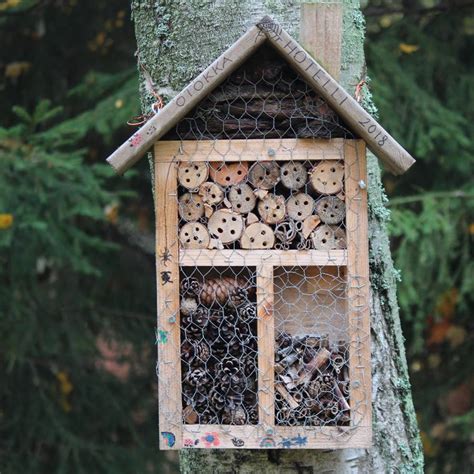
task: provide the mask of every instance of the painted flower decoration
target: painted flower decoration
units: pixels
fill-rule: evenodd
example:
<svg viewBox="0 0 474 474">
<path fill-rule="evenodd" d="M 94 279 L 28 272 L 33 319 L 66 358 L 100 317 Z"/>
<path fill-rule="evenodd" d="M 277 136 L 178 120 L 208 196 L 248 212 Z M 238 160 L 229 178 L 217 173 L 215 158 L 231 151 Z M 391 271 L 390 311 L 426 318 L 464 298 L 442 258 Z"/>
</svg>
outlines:
<svg viewBox="0 0 474 474">
<path fill-rule="evenodd" d="M 214 432 L 210 432 L 212 433 L 205 433 L 205 434 L 201 439 L 205 445 L 205 447 L 209 448 L 215 446 L 219 446 L 220 442 L 218 433 Z"/>
</svg>

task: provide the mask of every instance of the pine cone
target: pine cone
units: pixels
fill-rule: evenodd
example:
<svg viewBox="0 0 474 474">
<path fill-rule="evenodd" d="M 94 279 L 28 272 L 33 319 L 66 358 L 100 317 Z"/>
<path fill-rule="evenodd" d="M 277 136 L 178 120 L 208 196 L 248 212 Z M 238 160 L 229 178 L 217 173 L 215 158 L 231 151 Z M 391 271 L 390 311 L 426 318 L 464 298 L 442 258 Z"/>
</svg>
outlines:
<svg viewBox="0 0 474 474">
<path fill-rule="evenodd" d="M 249 291 L 247 288 L 247 283 L 244 279 L 225 276 L 222 277 L 211 279 L 204 282 L 201 286 L 199 293 L 200 301 L 206 306 L 220 305 L 223 306 L 229 301 L 236 305 L 243 303 L 247 300 Z"/>
<path fill-rule="evenodd" d="M 222 423 L 225 424 L 238 425 L 242 425 L 246 424 L 248 417 L 245 409 L 242 406 L 234 408 L 226 408 L 222 415 Z"/>
<path fill-rule="evenodd" d="M 191 340 L 203 338 L 203 328 L 195 324 L 194 320 L 192 315 L 191 315 L 181 317 L 181 329 L 183 330 L 185 339 Z"/>
<path fill-rule="evenodd" d="M 204 364 L 208 361 L 211 355 L 211 350 L 208 344 L 202 341 L 198 343 L 196 343 L 194 348 L 195 358 L 194 363 Z"/>
<path fill-rule="evenodd" d="M 210 408 L 206 408 L 206 409 L 202 411 L 199 415 L 199 419 L 198 423 L 201 424 L 219 424 L 219 420 L 218 413 L 214 410 Z"/>
<path fill-rule="evenodd" d="M 226 343 L 223 339 L 219 338 L 213 343 L 212 350 L 214 356 L 220 359 L 221 358 L 225 356 L 228 352 L 227 344 Z"/>
<path fill-rule="evenodd" d="M 242 321 L 247 322 L 251 322 L 255 320 L 257 316 L 257 313 L 256 304 L 248 302 L 246 302 L 239 307 L 238 312 L 239 315 Z"/>
<path fill-rule="evenodd" d="M 201 306 L 200 306 L 191 314 L 193 322 L 197 325 L 202 328 L 205 328 L 209 322 L 209 311 L 208 309 Z"/>
<path fill-rule="evenodd" d="M 181 283 L 181 294 L 184 295 L 197 295 L 201 287 L 201 285 L 197 278 L 191 277 L 189 277 L 184 279 Z"/>
<path fill-rule="evenodd" d="M 240 373 L 238 372 L 242 373 L 242 368 L 239 360 L 236 358 L 232 356 L 228 356 L 223 359 L 219 365 L 219 370 L 223 372 L 224 374 L 229 375 L 234 375 Z"/>
<path fill-rule="evenodd" d="M 185 382 L 194 387 L 205 387 L 209 385 L 210 379 L 209 375 L 206 370 L 201 368 L 197 368 L 192 370 L 187 373 L 185 378 Z"/>
<path fill-rule="evenodd" d="M 226 403 L 226 397 L 224 393 L 222 391 L 220 386 L 216 384 L 211 390 L 209 396 L 210 404 L 212 408 L 219 411 L 223 409 Z"/>
</svg>

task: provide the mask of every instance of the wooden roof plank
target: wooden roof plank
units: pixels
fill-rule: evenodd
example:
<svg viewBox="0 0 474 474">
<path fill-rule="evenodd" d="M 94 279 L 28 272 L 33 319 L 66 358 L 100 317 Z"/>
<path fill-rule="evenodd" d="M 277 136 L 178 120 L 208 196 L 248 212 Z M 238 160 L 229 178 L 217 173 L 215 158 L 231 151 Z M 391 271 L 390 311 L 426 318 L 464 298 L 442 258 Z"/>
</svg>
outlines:
<svg viewBox="0 0 474 474">
<path fill-rule="evenodd" d="M 134 135 L 111 154 L 106 160 L 120 175 L 132 166 L 148 151 L 150 147 L 175 125 L 180 120 L 247 59 L 262 43 L 266 41 L 266 37 L 258 27 L 253 26 L 175 97 L 157 114 L 138 130 Z"/>
<path fill-rule="evenodd" d="M 257 25 L 267 36 L 270 42 L 280 53 L 328 103 L 346 122 L 350 129 L 366 141 L 368 147 L 376 156 L 380 158 L 391 172 L 397 175 L 404 173 L 412 166 L 415 160 L 369 113 L 365 111 L 353 97 L 345 91 L 329 73 L 325 70 L 278 24 L 269 17 L 264 17 Z"/>
</svg>

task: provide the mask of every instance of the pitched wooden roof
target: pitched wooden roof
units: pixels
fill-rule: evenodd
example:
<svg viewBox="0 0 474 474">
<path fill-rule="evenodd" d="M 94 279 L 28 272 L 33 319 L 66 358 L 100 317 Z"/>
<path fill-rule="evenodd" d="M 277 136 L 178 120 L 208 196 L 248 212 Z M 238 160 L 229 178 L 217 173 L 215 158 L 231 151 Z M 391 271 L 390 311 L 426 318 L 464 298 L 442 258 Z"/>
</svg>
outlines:
<svg viewBox="0 0 474 474">
<path fill-rule="evenodd" d="M 157 114 L 144 125 L 127 141 L 118 148 L 107 160 L 118 173 L 123 173 L 142 157 L 150 147 L 166 133 L 260 47 L 266 41 L 278 51 L 288 62 L 307 82 L 345 121 L 352 131 L 365 140 L 369 148 L 386 166 L 393 174 L 400 175 L 411 167 L 415 160 L 377 121 L 360 106 L 358 102 L 336 82 L 280 25 L 268 17 L 264 17 L 261 21 L 251 28 L 175 97 Z"/>
</svg>

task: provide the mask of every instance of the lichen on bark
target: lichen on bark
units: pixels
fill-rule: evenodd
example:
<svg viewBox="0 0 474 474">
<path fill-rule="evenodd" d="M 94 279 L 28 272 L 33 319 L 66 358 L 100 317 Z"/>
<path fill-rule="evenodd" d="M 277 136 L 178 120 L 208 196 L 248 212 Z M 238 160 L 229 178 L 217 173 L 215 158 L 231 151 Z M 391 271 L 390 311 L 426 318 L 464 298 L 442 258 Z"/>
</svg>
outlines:
<svg viewBox="0 0 474 474">
<path fill-rule="evenodd" d="M 186 474 L 229 473 L 274 473 L 287 472 L 366 473 L 378 472 L 423 473 L 423 456 L 411 394 L 396 295 L 397 272 L 393 268 L 386 225 L 389 215 L 385 206 L 386 198 L 381 181 L 379 164 L 375 157 L 369 154 L 368 169 L 371 289 L 373 404 L 373 420 L 374 446 L 367 450 L 316 451 L 312 450 L 186 450 L 181 453 L 181 471 Z M 265 15 L 272 16 L 293 35 L 298 36 L 299 4 L 298 0 L 156 0 L 132 0 L 132 11 L 136 31 L 138 59 L 151 76 L 158 91 L 168 98 L 173 96 L 247 29 L 252 24 Z M 352 94 L 356 84 L 365 77 L 363 44 L 365 33 L 365 24 L 358 0 L 340 0 L 344 7 L 341 73 L 341 82 Z M 154 100 L 143 74 L 143 69 L 139 68 L 141 79 L 140 94 L 144 110 L 148 110 Z M 362 104 L 370 113 L 375 114 L 376 109 L 366 89 Z"/>
</svg>

